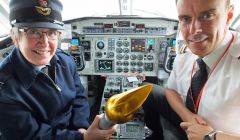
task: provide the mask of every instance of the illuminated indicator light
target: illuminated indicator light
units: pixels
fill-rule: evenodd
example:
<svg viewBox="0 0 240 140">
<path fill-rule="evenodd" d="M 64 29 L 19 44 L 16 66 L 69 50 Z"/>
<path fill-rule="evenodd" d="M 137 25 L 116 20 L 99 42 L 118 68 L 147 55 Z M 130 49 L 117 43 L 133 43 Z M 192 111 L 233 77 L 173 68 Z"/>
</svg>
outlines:
<svg viewBox="0 0 240 140">
<path fill-rule="evenodd" d="M 155 44 L 155 40 L 153 39 L 148 39 L 148 44 L 152 45 Z"/>
</svg>

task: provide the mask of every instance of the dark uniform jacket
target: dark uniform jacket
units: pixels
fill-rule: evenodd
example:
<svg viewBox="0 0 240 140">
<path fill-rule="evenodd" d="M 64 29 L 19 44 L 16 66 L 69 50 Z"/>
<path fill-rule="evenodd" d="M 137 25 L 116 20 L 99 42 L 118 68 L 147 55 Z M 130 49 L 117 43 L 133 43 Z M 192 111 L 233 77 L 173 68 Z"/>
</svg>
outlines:
<svg viewBox="0 0 240 140">
<path fill-rule="evenodd" d="M 51 69 L 55 71 L 52 72 L 52 79 L 46 74 L 37 69 L 25 59 L 16 47 L 11 54 L 0 64 L 0 130 L 5 138 L 8 140 L 46 140 L 50 139 L 65 140 L 83 140 L 83 135 L 76 130 L 79 128 L 87 128 L 89 125 L 88 121 L 89 115 L 89 106 L 87 100 L 86 94 L 79 78 L 74 60 L 69 55 L 58 49 L 51 61 Z"/>
</svg>

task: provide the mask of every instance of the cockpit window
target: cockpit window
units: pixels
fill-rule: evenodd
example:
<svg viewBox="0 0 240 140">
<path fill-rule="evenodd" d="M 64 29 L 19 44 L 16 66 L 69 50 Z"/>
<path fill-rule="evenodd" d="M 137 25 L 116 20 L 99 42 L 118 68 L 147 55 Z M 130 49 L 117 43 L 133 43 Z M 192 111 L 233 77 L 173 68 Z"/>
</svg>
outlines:
<svg viewBox="0 0 240 140">
<path fill-rule="evenodd" d="M 119 16 L 119 15 L 126 16 L 130 16 L 153 17 L 161 17 L 173 19 L 177 19 L 177 14 L 175 6 L 175 0 L 168 0 L 170 1 L 162 0 L 104 0 L 104 2 L 99 0 L 80 0 L 82 1 L 74 0 L 61 0 L 64 6 L 63 9 L 63 20 L 68 20 L 77 18 L 88 17 L 96 17 Z M 8 19 L 8 12 L 9 14 L 8 4 L 10 0 L 0 0 L 0 37 L 5 34 L 9 34 L 10 27 Z M 230 0 L 235 6 L 235 12 L 231 27 L 232 29 L 240 31 L 240 17 L 240 9 L 240 5 L 239 0 Z"/>
</svg>

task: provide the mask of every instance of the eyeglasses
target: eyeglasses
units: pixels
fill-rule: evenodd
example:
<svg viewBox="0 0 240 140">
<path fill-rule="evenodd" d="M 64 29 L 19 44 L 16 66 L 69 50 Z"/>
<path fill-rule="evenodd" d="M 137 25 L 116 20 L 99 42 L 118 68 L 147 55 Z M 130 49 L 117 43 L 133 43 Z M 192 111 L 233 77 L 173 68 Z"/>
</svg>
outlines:
<svg viewBox="0 0 240 140">
<path fill-rule="evenodd" d="M 43 33 L 45 33 L 47 36 L 49 40 L 54 40 L 58 39 L 61 33 L 60 31 L 56 30 L 50 30 L 46 32 L 41 31 L 36 29 L 19 29 L 19 31 L 24 32 L 26 33 L 28 38 L 33 39 L 41 39 L 43 37 Z"/>
</svg>

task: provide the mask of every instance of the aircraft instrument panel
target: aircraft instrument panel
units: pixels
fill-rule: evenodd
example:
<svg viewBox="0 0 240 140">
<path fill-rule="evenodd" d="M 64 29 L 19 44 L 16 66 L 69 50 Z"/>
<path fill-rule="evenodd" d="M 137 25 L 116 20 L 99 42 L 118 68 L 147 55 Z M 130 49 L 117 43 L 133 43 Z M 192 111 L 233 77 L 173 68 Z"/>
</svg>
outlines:
<svg viewBox="0 0 240 140">
<path fill-rule="evenodd" d="M 98 17 L 88 17 L 90 18 L 85 18 L 70 20 L 65 22 L 65 24 L 71 24 L 71 31 L 72 29 L 73 38 L 79 38 L 79 44 L 82 48 L 84 57 L 85 65 L 84 69 L 79 72 L 82 75 L 100 75 L 104 74 L 109 75 L 121 75 L 138 74 L 146 76 L 156 76 L 159 69 L 160 62 L 161 47 L 168 47 L 168 42 L 172 40 L 172 35 L 176 34 L 178 26 L 178 21 L 169 19 L 161 18 L 151 18 L 129 17 L 108 17 L 104 18 Z"/>
</svg>

